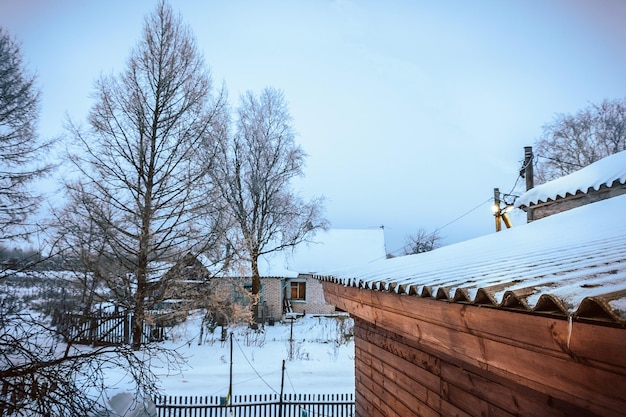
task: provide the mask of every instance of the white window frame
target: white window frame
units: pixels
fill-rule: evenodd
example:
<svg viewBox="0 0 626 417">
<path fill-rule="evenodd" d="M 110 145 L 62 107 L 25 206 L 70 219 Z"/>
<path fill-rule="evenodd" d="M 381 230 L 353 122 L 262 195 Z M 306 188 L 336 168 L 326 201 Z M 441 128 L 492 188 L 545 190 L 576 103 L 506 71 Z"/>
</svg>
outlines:
<svg viewBox="0 0 626 417">
<path fill-rule="evenodd" d="M 307 289 L 308 285 L 306 280 L 290 280 L 289 289 L 289 296 L 291 301 L 294 302 L 304 303 L 307 302 L 308 293 Z M 304 297 L 302 298 L 293 298 L 292 296 L 293 284 L 304 284 Z"/>
</svg>

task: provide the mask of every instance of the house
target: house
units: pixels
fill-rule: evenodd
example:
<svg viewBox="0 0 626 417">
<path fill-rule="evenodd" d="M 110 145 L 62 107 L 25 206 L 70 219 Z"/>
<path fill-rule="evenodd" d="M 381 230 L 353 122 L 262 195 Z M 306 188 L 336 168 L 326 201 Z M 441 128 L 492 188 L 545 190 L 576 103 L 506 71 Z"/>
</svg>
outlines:
<svg viewBox="0 0 626 417">
<path fill-rule="evenodd" d="M 530 189 L 516 200 L 515 207 L 530 213 L 529 220 L 537 220 L 550 215 L 594 202 L 626 193 L 626 150 L 609 156 L 568 175 Z"/>
<path fill-rule="evenodd" d="M 420 254 L 394 258 L 318 276 L 323 283 L 326 300 L 351 314 L 355 321 L 355 355 L 356 407 L 358 416 L 623 416 L 626 409 L 626 241 L 626 195 L 619 195 L 552 215 L 512 229 Z M 586 187 L 600 190 L 604 182 Z M 621 175 L 610 181 L 624 183 Z M 526 195 L 527 201 L 540 201 Z M 565 196 L 560 189 L 554 195 Z M 577 195 L 574 188 L 568 194 Z"/>
<path fill-rule="evenodd" d="M 262 256 L 259 260 L 259 270 L 261 278 L 259 321 L 272 320 L 280 320 L 286 313 L 307 314 L 333 314 L 336 307 L 326 301 L 321 282 L 311 277 L 316 274 L 351 266 L 363 264 L 385 258 L 384 230 L 380 229 L 331 229 L 316 233 L 311 239 L 298 245 L 294 248 Z M 181 294 L 189 291 L 183 289 L 195 288 L 202 289 L 204 296 L 218 297 L 220 304 L 233 303 L 239 305 L 244 305 L 250 302 L 248 294 L 251 290 L 251 273 L 247 264 L 243 263 L 233 272 L 207 280 L 205 276 L 207 269 L 201 265 L 199 261 L 187 259 L 176 267 L 176 274 L 181 274 L 178 280 L 168 280 L 174 283 L 168 291 L 175 298 L 184 298 Z M 190 280 L 189 273 L 194 273 L 194 278 Z"/>
<path fill-rule="evenodd" d="M 313 278 L 314 275 L 329 271 L 370 263 L 385 258 L 386 254 L 383 228 L 374 229 L 332 229 L 316 234 L 310 242 L 306 242 L 296 247 L 294 251 L 288 251 L 286 257 L 285 268 L 290 271 L 297 271 L 296 277 L 288 278 L 284 280 L 282 297 L 285 301 L 285 310 L 297 313 L 328 314 L 335 312 L 335 306 L 327 302 L 324 297 L 323 288 L 319 280 Z"/>
<path fill-rule="evenodd" d="M 311 239 L 298 245 L 294 248 L 264 257 L 259 263 L 262 287 L 261 303 L 264 317 L 281 318 L 286 313 L 309 314 L 331 314 L 335 312 L 335 307 L 325 299 L 321 282 L 313 278 L 313 274 L 364 264 L 385 258 L 386 254 L 383 229 L 332 229 L 316 233 Z M 251 282 L 248 277 L 245 282 Z"/>
</svg>

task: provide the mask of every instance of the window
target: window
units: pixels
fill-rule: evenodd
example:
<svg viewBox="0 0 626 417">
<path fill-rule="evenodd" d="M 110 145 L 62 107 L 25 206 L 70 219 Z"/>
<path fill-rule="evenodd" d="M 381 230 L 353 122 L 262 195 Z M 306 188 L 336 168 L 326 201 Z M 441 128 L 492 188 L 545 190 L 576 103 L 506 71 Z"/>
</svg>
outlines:
<svg viewBox="0 0 626 417">
<path fill-rule="evenodd" d="M 291 300 L 295 300 L 304 301 L 306 300 L 306 282 L 302 281 L 293 281 L 290 283 L 291 293 Z"/>
</svg>

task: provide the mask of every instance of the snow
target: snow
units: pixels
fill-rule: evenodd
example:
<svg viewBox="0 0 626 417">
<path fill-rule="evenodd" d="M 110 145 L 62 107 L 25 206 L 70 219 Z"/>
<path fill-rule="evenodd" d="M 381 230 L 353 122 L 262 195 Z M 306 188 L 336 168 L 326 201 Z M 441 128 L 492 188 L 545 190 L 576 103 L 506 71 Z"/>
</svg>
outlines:
<svg viewBox="0 0 626 417">
<path fill-rule="evenodd" d="M 354 343 L 351 337 L 344 337 L 344 333 L 352 334 L 352 320 L 347 316 L 330 317 L 316 316 L 304 316 L 293 321 L 293 360 L 289 360 L 291 322 L 278 322 L 273 326 L 266 325 L 263 332 L 257 333 L 244 326 L 231 329 L 233 333 L 233 395 L 280 393 L 283 359 L 285 362 L 284 393 L 315 394 L 354 393 Z M 230 360 L 230 343 L 220 341 L 220 327 L 207 337 L 202 345 L 198 345 L 200 317 L 191 316 L 185 323 L 168 332 L 169 339 L 159 345 L 164 348 L 174 349 L 187 359 L 181 372 L 172 373 L 155 359 L 153 370 L 159 377 L 161 390 L 164 395 L 183 396 L 226 396 L 229 384 Z M 108 376 L 112 386 L 108 394 L 109 398 L 121 393 L 133 391 L 133 386 L 127 381 L 122 369 Z"/>
<path fill-rule="evenodd" d="M 623 219 L 626 211 L 626 194 L 577 208 L 501 232 L 437 249 L 431 252 L 388 259 L 357 267 L 332 271 L 328 274 L 345 285 L 360 285 L 377 290 L 408 291 L 409 286 L 414 286 L 420 295 L 423 288 L 429 288 L 434 296 L 438 290 L 448 291 L 451 300 L 459 290 L 467 291 L 473 300 L 480 288 L 492 295 L 495 304 L 500 304 L 506 291 L 531 290 L 526 301 L 532 310 L 541 295 L 551 295 L 562 301 L 568 313 L 574 313 L 586 297 L 605 297 L 612 302 L 608 305 L 620 307 L 613 312 L 624 318 L 624 295 L 613 298 L 612 293 L 626 290 L 626 223 Z"/>
<path fill-rule="evenodd" d="M 311 241 L 298 246 L 292 255 L 288 257 L 287 264 L 289 269 L 294 270 L 300 273 L 315 274 L 320 272 L 369 263 L 386 257 L 384 237 L 384 231 L 381 227 L 374 229 L 331 229 L 327 231 L 318 232 Z"/>
<path fill-rule="evenodd" d="M 567 194 L 574 195 L 578 192 L 586 193 L 590 189 L 598 190 L 602 186 L 611 186 L 616 180 L 621 184 L 626 183 L 626 150 L 604 158 L 594 163 L 575 172 L 538 186 L 528 191 L 520 196 L 515 203 L 515 208 L 525 207 L 547 201 L 565 197 Z"/>
<path fill-rule="evenodd" d="M 367 264 L 378 259 L 384 259 L 386 255 L 383 228 L 375 229 L 332 229 L 324 231 L 319 231 L 307 241 L 301 243 L 294 248 L 264 255 L 259 260 L 259 272 L 262 277 L 279 277 L 294 278 L 301 274 L 313 274 L 345 267 Z M 249 268 L 245 264 L 243 268 Z"/>
<path fill-rule="evenodd" d="M 233 334 L 233 395 L 257 395 L 279 393 L 284 381 L 284 394 L 352 394 L 355 390 L 354 361 L 353 320 L 346 314 L 338 314 L 330 316 L 307 315 L 265 326 L 258 333 L 244 325 L 227 329 Z M 230 376 L 230 343 L 220 341 L 221 328 L 203 336 L 202 344 L 198 344 L 202 314 L 199 312 L 188 316 L 186 321 L 172 329 L 166 329 L 167 340 L 158 344 L 158 348 L 174 350 L 186 360 L 181 370 L 171 370 L 161 356 L 149 357 L 150 369 L 157 375 L 160 392 L 168 396 L 227 396 Z M 135 387 L 126 369 L 114 369 L 106 368 L 108 409 L 115 411 L 115 415 L 134 416 L 146 404 L 134 401 Z M 39 292 L 30 293 L 30 288 L 10 287 L 11 282 L 2 282 L 0 290 L 5 294 L 21 291 L 27 295 L 41 296 Z M 64 276 L 59 273 L 41 272 L 42 276 Z M 283 381 L 282 361 L 286 361 Z M 100 404 L 106 404 L 103 398 Z"/>
</svg>

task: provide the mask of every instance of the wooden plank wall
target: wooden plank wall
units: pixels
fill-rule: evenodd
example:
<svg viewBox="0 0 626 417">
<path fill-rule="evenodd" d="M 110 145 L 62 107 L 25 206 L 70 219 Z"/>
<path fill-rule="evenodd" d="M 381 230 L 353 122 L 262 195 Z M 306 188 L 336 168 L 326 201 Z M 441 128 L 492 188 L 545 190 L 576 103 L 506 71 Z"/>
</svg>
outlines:
<svg viewBox="0 0 626 417">
<path fill-rule="evenodd" d="M 357 414 L 362 417 L 379 415 L 418 416 L 498 416 L 502 415 L 531 416 L 595 416 L 625 416 L 626 403 L 626 329 L 611 327 L 524 313 L 351 287 L 324 282 L 325 294 L 329 302 L 350 313 L 355 319 Z"/>
<path fill-rule="evenodd" d="M 468 364 L 455 363 L 432 352 L 426 352 L 412 340 L 357 318 L 355 322 L 356 412 L 357 417 L 382 416 L 408 417 L 413 416 L 428 417 L 443 416 L 476 417 L 489 416 L 595 416 L 590 411 L 556 399 L 550 396 L 498 377 Z"/>
</svg>

